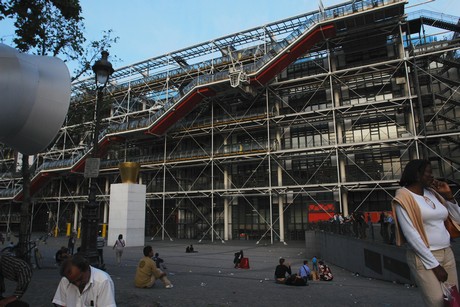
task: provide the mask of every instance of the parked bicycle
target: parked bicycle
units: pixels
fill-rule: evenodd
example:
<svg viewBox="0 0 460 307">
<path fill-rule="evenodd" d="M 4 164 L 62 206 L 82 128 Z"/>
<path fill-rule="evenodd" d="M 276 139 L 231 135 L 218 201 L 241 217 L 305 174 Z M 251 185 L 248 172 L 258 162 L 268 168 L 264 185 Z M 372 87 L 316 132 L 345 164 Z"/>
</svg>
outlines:
<svg viewBox="0 0 460 307">
<path fill-rule="evenodd" d="M 26 252 L 27 256 L 33 256 L 33 259 L 35 264 L 35 268 L 40 269 L 42 268 L 43 264 L 43 257 L 38 247 L 41 241 L 44 245 L 45 244 L 47 243 L 47 239 L 52 235 L 51 233 L 47 233 L 34 240 L 29 241 L 28 248 Z M 8 255 L 16 257 L 17 252 L 19 248 L 19 244 L 15 244 L 17 245 L 10 246 L 3 248 L 0 252 L 3 255 Z"/>
</svg>

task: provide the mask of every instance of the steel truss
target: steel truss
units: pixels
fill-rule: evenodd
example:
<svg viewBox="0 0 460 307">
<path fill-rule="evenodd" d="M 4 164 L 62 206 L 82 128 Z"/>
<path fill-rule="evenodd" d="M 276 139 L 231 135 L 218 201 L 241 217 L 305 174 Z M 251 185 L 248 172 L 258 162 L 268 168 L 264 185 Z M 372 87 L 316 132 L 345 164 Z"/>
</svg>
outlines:
<svg viewBox="0 0 460 307">
<path fill-rule="evenodd" d="M 147 186 L 147 224 L 150 237 L 231 240 L 243 234 L 245 238 L 285 242 L 290 239 L 301 239 L 308 213 L 307 204 L 330 215 L 329 204 L 346 215 L 356 210 L 377 211 L 387 210 L 405 163 L 416 156 L 432 159 L 437 175 L 457 181 L 459 165 L 459 95 L 457 18 L 447 18 L 424 11 L 408 20 L 404 14 L 404 1 L 351 1 L 329 8 L 322 12 L 312 12 L 200 44 L 118 69 L 111 82 L 100 141 L 103 159 L 97 199 L 102 204 L 101 221 L 107 222 L 110 184 L 118 182 L 118 162 L 136 161 L 141 163 L 141 182 Z M 74 83 L 72 109 L 54 144 L 44 153 L 37 156 L 33 168 L 38 179 L 33 203 L 45 204 L 48 212 L 53 212 L 55 226 L 62 229 L 62 219 L 77 226 L 81 207 L 87 201 L 88 185 L 81 174 L 85 158 L 90 152 L 95 99 L 93 81 L 89 79 Z M 13 151 L 3 147 L 0 199 L 4 212 L 20 194 L 21 179 L 13 171 L 16 166 Z M 425 34 L 425 26 L 434 19 L 454 35 L 450 39 L 440 40 Z M 231 74 L 235 72 L 246 74 L 235 87 L 230 84 Z M 300 49 L 301 53 L 290 59 L 289 55 Z"/>
</svg>

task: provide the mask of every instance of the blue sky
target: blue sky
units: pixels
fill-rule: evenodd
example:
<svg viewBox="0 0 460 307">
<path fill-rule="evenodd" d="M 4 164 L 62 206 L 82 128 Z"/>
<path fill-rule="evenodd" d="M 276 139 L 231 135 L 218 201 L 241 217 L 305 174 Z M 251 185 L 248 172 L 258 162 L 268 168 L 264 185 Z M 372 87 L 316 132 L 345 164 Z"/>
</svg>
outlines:
<svg viewBox="0 0 460 307">
<path fill-rule="evenodd" d="M 125 66 L 170 52 L 233 33 L 318 9 L 318 0 L 233 0 L 229 1 L 221 0 L 133 0 L 128 3 L 124 0 L 81 0 L 87 33 L 87 37 L 96 38 L 105 29 L 113 29 L 116 36 L 120 37 L 119 43 L 110 50 L 110 54 L 116 54 L 123 62 L 116 63 L 115 67 Z M 460 16 L 460 0 L 438 0 L 411 8 L 411 10 L 425 9 Z M 325 7 L 345 2 L 341 0 L 322 0 Z M 426 0 L 409 1 L 409 6 L 426 2 Z M 100 14 L 106 10 L 108 14 Z"/>
<path fill-rule="evenodd" d="M 170 52 L 210 40 L 251 28 L 318 9 L 318 0 L 233 0 L 229 1 L 221 0 L 134 0 L 130 1 L 122 0 L 80 0 L 85 20 L 86 36 L 89 40 L 95 40 L 101 38 L 103 30 L 112 29 L 121 40 L 109 50 L 111 55 L 116 55 L 121 61 L 113 63 L 115 68 L 129 65 Z M 407 6 L 425 3 L 419 6 L 415 6 L 409 10 L 425 9 L 460 16 L 460 0 L 411 0 Z M 5 30 L 4 25 L 0 22 L 2 29 L 0 36 L 7 45 L 8 38 L 13 32 L 12 28 Z M 341 0 L 322 0 L 325 7 L 345 2 Z"/>
</svg>

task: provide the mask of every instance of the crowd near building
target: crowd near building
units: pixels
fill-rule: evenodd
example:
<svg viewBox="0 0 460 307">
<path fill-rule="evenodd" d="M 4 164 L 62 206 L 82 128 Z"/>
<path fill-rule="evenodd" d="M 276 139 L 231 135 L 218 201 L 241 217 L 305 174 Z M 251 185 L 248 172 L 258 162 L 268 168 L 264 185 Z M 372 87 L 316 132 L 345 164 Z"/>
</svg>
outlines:
<svg viewBox="0 0 460 307">
<path fill-rule="evenodd" d="M 310 12 L 215 39 L 116 69 L 107 85 L 102 105 L 98 151 L 101 161 L 96 191 L 101 229 L 109 222 L 110 185 L 121 182 L 118 167 L 121 162 L 136 162 L 140 164 L 139 183 L 146 186 L 145 236 L 164 239 L 229 240 L 239 239 L 276 241 L 303 240 L 308 226 L 317 221 L 330 219 L 339 212 L 347 216 L 357 211 L 370 212 L 376 222 L 380 213 L 388 210 L 404 166 L 415 157 L 430 159 L 435 175 L 453 184 L 458 180 L 460 163 L 459 18 L 425 10 L 407 13 L 407 2 L 400 0 L 357 0 Z M 91 154 L 95 117 L 96 90 L 92 78 L 75 82 L 72 86 L 71 106 L 64 124 L 55 140 L 44 152 L 31 157 L 32 231 L 65 230 L 78 231 L 83 207 L 88 201 L 89 183 L 83 174 L 86 160 Z M 3 145 L 0 150 L 0 226 L 6 231 L 18 228 L 20 205 L 23 194 L 20 168 L 21 155 Z"/>
</svg>

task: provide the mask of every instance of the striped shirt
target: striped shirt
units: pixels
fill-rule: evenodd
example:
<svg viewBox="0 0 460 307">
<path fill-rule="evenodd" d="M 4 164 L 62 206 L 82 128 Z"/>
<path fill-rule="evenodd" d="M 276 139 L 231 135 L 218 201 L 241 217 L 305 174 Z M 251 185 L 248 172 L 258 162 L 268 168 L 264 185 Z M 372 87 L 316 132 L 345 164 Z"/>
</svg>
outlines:
<svg viewBox="0 0 460 307">
<path fill-rule="evenodd" d="M 103 249 L 103 248 L 105 245 L 105 240 L 102 236 L 98 236 L 97 239 L 96 244 L 97 242 L 97 249 Z"/>
<path fill-rule="evenodd" d="M 3 255 L 0 259 L 0 292 L 2 295 L 5 291 L 5 286 L 4 279 L 13 281 L 17 283 L 16 289 L 13 294 L 19 298 L 23 296 L 31 280 L 32 276 L 32 271 L 29 265 L 24 261 L 20 259 L 10 256 Z"/>
</svg>

